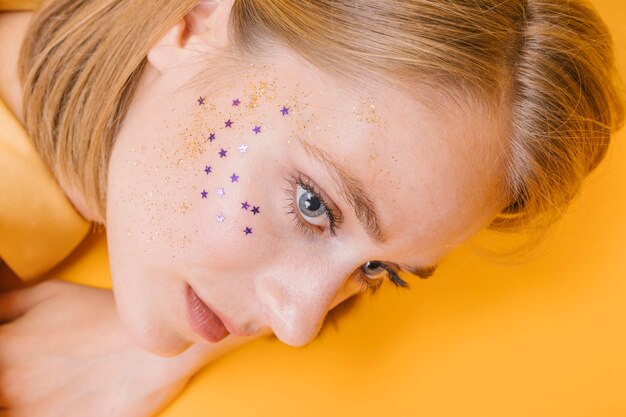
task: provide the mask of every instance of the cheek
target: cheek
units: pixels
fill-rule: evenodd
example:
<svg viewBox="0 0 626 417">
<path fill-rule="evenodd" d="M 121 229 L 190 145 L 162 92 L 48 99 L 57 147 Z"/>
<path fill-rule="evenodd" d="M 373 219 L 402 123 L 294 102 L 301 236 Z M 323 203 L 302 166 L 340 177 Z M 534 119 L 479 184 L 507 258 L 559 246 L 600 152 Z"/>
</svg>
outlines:
<svg viewBox="0 0 626 417">
<path fill-rule="evenodd" d="M 248 155 L 245 160 L 238 164 L 237 174 L 239 178 L 235 183 L 228 177 L 228 173 L 232 174 L 231 169 L 227 170 L 221 181 L 210 183 L 208 179 L 204 182 L 193 211 L 194 225 L 196 243 L 189 254 L 191 259 L 201 259 L 204 267 L 213 270 L 236 270 L 257 268 L 285 251 L 282 235 L 287 232 L 288 223 L 285 212 L 286 194 L 281 190 L 287 185 L 275 163 L 280 160 L 280 155 L 269 153 L 257 148 L 255 155 Z M 201 197 L 203 190 L 207 192 L 206 198 Z M 215 173 L 215 178 L 219 178 L 219 168 Z"/>
<path fill-rule="evenodd" d="M 273 216 L 268 206 L 267 182 L 263 180 L 269 168 L 262 165 L 262 152 L 244 154 L 228 142 L 215 145 L 208 144 L 205 152 L 184 164 L 171 169 L 161 167 L 152 170 L 151 174 L 135 172 L 135 178 L 140 178 L 141 188 L 129 187 L 125 190 L 127 203 L 132 198 L 136 203 L 123 220 L 133 232 L 134 244 L 155 259 L 151 262 L 168 262 L 164 268 L 176 273 L 176 269 L 197 266 L 204 269 L 232 269 L 243 266 L 247 262 L 257 262 L 262 255 L 262 249 L 271 245 L 268 239 L 272 228 L 267 222 Z M 227 152 L 225 157 L 219 156 L 222 150 Z"/>
<path fill-rule="evenodd" d="M 190 253 L 191 257 L 205 260 L 209 268 L 233 268 L 255 260 L 259 256 L 263 246 L 269 244 L 268 238 L 267 207 L 261 200 L 261 194 L 250 184 L 240 184 L 236 186 L 218 188 L 219 192 L 201 199 L 198 204 L 193 216 L 196 220 L 194 234 L 197 239 L 194 251 Z"/>
<path fill-rule="evenodd" d="M 126 135 L 126 142 L 118 142 L 110 165 L 109 186 L 108 228 L 114 244 L 137 256 L 174 272 L 184 266 L 191 265 L 214 268 L 231 268 L 245 264 L 257 262 L 272 250 L 272 233 L 277 227 L 269 222 L 276 221 L 275 202 L 281 186 L 274 176 L 279 158 L 275 145 L 277 117 L 279 122 L 286 123 L 281 113 L 273 119 L 266 117 L 256 109 L 254 117 L 246 114 L 243 108 L 230 105 L 226 108 L 217 108 L 208 102 L 196 106 L 185 122 L 168 122 L 172 125 L 190 127 L 183 129 L 158 129 L 150 136 Z"/>
</svg>

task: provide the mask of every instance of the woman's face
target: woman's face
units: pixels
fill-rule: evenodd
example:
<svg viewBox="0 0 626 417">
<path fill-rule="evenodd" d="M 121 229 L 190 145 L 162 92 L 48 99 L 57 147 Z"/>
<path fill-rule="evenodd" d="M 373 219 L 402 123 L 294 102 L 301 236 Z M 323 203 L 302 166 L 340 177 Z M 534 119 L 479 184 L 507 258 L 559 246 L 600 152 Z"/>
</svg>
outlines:
<svg viewBox="0 0 626 417">
<path fill-rule="evenodd" d="M 298 347 L 314 339 L 328 310 L 343 300 L 389 278 L 384 266 L 375 263 L 365 270 L 359 268 L 368 261 L 382 261 L 391 271 L 434 266 L 450 251 L 489 222 L 498 211 L 504 171 L 502 131 L 497 118 L 481 111 L 479 106 L 462 105 L 428 92 L 345 87 L 321 72 L 286 53 L 281 61 L 221 72 L 217 69 L 195 86 L 185 82 L 200 68 L 185 64 L 160 71 L 149 65 L 116 141 L 110 165 L 107 216 L 108 240 L 115 296 L 122 319 L 139 346 L 161 355 L 177 354 L 196 342 L 207 341 L 190 325 L 186 295 L 189 288 L 228 324 L 229 330 L 242 336 L 270 330 L 283 342 Z M 415 276 L 402 273 L 401 278 L 411 284 L 418 284 Z"/>
</svg>

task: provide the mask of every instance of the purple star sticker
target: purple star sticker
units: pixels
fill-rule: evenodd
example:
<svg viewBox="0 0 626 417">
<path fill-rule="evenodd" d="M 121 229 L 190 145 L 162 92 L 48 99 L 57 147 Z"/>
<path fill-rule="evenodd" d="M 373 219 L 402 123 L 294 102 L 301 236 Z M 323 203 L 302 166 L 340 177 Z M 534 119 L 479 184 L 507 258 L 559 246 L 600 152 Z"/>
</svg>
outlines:
<svg viewBox="0 0 626 417">
<path fill-rule="evenodd" d="M 242 209 L 247 210 L 248 210 L 249 206 L 250 206 L 248 202 L 247 201 L 240 204 L 242 204 Z"/>
<path fill-rule="evenodd" d="M 255 126 L 252 130 L 256 133 L 254 134 L 259 134 L 261 131 L 261 127 L 256 125 Z"/>
<path fill-rule="evenodd" d="M 203 199 L 206 199 L 208 194 L 206 190 L 203 190 L 201 193 Z"/>
<path fill-rule="evenodd" d="M 283 116 L 288 115 L 289 113 L 289 108 L 285 106 L 282 106 L 284 107 L 280 110 Z"/>
<path fill-rule="evenodd" d="M 247 226 L 244 230 L 244 232 L 246 235 L 251 234 L 252 234 L 252 228 L 248 227 Z"/>
<path fill-rule="evenodd" d="M 229 119 L 225 122 L 225 127 L 230 128 L 234 122 Z"/>
<path fill-rule="evenodd" d="M 215 140 L 216 136 L 215 138 L 215 133 L 210 133 L 209 138 L 208 137 L 209 142 L 213 142 L 211 141 Z"/>
<path fill-rule="evenodd" d="M 205 101 L 205 99 L 201 96 L 197 99 L 198 105 L 203 105 Z"/>
<path fill-rule="evenodd" d="M 238 182 L 238 178 L 240 177 L 235 174 L 237 173 L 233 173 L 230 178 L 231 179 L 231 183 Z"/>
<path fill-rule="evenodd" d="M 238 98 L 232 101 L 232 106 L 233 106 L 237 107 L 240 103 L 240 101 Z"/>
<path fill-rule="evenodd" d="M 212 167 L 210 166 L 206 166 L 204 170 L 204 171 L 207 175 L 212 172 Z"/>
<path fill-rule="evenodd" d="M 260 212 L 260 207 L 256 206 L 253 206 L 252 210 L 251 210 L 254 215 L 259 214 Z"/>
<path fill-rule="evenodd" d="M 222 147 L 221 150 L 219 152 L 220 158 L 222 158 L 226 157 L 227 150 L 224 150 Z"/>
</svg>

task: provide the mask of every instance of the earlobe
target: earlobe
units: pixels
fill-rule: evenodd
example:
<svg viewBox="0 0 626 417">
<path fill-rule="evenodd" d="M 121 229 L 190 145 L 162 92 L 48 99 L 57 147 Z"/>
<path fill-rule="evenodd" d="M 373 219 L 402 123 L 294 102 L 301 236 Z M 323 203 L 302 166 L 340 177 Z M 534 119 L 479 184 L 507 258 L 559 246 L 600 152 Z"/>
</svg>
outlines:
<svg viewBox="0 0 626 417">
<path fill-rule="evenodd" d="M 183 45 L 183 34 L 185 30 L 185 21 L 181 19 L 178 23 L 168 30 L 166 34 L 150 49 L 147 55 L 147 59 L 150 64 L 155 67 L 158 71 L 163 73 L 168 68 L 178 61 L 180 56 Z"/>
</svg>

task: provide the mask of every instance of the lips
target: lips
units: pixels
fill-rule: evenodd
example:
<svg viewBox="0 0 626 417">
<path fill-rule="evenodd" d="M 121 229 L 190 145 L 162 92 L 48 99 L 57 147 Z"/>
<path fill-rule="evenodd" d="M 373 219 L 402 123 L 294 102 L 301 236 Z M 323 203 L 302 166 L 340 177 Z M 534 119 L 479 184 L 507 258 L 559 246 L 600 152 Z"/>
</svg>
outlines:
<svg viewBox="0 0 626 417">
<path fill-rule="evenodd" d="M 209 342 L 215 343 L 223 339 L 230 334 L 221 319 L 202 301 L 191 287 L 187 284 L 186 289 L 186 295 L 187 313 L 190 324 L 192 328 L 196 333 Z"/>
</svg>

